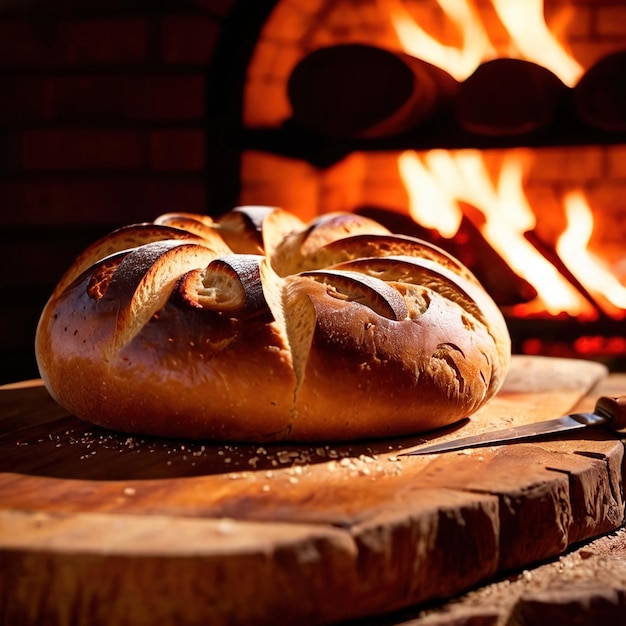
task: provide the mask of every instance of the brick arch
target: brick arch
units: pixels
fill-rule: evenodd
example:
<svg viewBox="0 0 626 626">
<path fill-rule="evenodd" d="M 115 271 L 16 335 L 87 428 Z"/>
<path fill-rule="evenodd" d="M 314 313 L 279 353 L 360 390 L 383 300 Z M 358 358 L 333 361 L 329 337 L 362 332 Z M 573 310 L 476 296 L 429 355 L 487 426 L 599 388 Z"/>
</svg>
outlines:
<svg viewBox="0 0 626 626">
<path fill-rule="evenodd" d="M 244 89 L 247 70 L 264 23 L 276 4 L 276 0 L 239 0 L 222 22 L 219 38 L 212 61 L 209 66 L 206 87 L 206 138 L 207 212 L 214 215 L 227 211 L 237 203 L 239 194 L 240 162 L 242 146 Z M 195 4 L 209 5 L 212 0 L 206 0 Z"/>
</svg>

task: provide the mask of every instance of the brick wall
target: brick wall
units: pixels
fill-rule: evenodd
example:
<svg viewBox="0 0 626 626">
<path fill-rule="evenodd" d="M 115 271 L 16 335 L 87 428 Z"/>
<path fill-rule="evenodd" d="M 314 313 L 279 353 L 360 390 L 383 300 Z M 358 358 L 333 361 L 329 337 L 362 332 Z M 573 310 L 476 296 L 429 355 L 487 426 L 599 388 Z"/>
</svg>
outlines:
<svg viewBox="0 0 626 626">
<path fill-rule="evenodd" d="M 117 225 L 150 219 L 167 210 L 207 212 L 206 130 L 209 69 L 217 47 L 219 34 L 236 0 L 161 1 L 155 0 L 92 0 L 83 3 L 71 0 L 18 2 L 0 2 L 0 261 L 3 269 L 0 281 L 0 383 L 37 376 L 32 346 L 39 313 L 57 279 L 82 248 Z"/>
</svg>

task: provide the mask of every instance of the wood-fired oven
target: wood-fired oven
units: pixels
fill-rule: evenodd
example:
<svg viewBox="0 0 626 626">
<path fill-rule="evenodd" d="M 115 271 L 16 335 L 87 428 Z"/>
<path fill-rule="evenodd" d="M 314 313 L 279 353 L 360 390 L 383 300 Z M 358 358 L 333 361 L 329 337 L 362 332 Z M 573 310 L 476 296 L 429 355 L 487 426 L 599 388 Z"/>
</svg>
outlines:
<svg viewBox="0 0 626 626">
<path fill-rule="evenodd" d="M 517 352 L 595 357 L 623 370 L 626 365 L 625 313 L 626 257 L 623 244 L 626 231 L 626 5 L 623 0 L 157 0 L 13 0 L 0 5 L 0 263 L 9 270 L 1 275 L 0 334 L 0 382 L 37 376 L 32 347 L 35 328 L 42 307 L 62 273 L 87 244 L 120 225 L 152 219 L 171 210 L 220 214 L 241 203 L 280 205 L 306 218 L 336 210 L 361 211 L 387 222 L 392 228 L 433 240 L 468 263 L 505 311 Z"/>
</svg>

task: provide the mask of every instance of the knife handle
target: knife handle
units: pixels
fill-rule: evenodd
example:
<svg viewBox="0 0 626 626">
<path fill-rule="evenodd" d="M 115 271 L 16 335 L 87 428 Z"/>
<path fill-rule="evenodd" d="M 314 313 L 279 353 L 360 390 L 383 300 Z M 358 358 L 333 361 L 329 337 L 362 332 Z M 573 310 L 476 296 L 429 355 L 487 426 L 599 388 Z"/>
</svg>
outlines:
<svg viewBox="0 0 626 626">
<path fill-rule="evenodd" d="M 615 397 L 608 397 L 604 396 L 599 398 L 596 404 L 595 412 L 601 415 L 607 415 L 611 417 L 611 422 L 609 425 L 612 430 L 620 432 L 626 432 L 626 395 Z"/>
</svg>

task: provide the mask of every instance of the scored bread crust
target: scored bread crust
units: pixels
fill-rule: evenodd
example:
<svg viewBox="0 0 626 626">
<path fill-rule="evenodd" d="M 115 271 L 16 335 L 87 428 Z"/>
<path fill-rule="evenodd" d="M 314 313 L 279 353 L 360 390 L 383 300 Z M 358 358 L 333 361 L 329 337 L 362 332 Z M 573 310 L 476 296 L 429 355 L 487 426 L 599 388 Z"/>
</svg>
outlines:
<svg viewBox="0 0 626 626">
<path fill-rule="evenodd" d="M 187 213 L 168 213 L 151 222 L 120 228 L 91 245 L 64 274 L 40 316 L 34 348 L 43 382 L 56 401 L 81 419 L 122 432 L 181 438 L 240 441 L 319 441 L 387 437 L 412 434 L 448 425 L 475 412 L 499 391 L 509 367 L 511 345 L 506 323 L 497 306 L 468 269 L 440 248 L 416 238 L 394 234 L 373 220 L 350 213 L 328 213 L 307 224 L 284 210 L 272 207 L 237 207 L 218 219 Z"/>
</svg>

